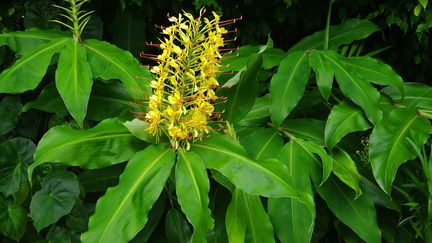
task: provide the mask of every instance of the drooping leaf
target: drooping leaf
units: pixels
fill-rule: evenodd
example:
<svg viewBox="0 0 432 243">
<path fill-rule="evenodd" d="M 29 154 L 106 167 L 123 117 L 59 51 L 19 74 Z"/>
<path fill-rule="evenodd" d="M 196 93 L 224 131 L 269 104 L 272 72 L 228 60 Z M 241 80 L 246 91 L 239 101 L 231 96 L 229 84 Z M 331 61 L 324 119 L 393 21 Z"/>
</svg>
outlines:
<svg viewBox="0 0 432 243">
<path fill-rule="evenodd" d="M 21 93 L 26 91 L 35 89 L 42 79 L 45 74 L 52 57 L 54 53 L 59 52 L 64 45 L 71 40 L 68 38 L 60 38 L 52 40 L 51 42 L 42 45 L 18 59 L 15 63 L 0 74 L 0 93 Z"/>
<path fill-rule="evenodd" d="M 28 179 L 27 174 L 27 165 L 32 162 L 33 158 L 33 154 L 35 150 L 35 146 L 31 140 L 19 137 L 10 139 L 0 144 L 0 192 L 7 196 L 17 192 L 21 187 Z"/>
<path fill-rule="evenodd" d="M 214 169 L 220 172 L 230 180 L 235 186 L 248 193 L 254 195 L 260 195 L 268 197 L 293 197 L 308 202 L 313 199 L 307 197 L 302 193 L 295 190 L 293 186 L 285 165 L 276 160 L 268 160 L 257 162 L 249 158 L 241 145 L 237 142 L 223 135 L 212 134 L 210 138 L 198 143 L 194 143 L 191 150 L 197 153 L 202 159 L 208 168 Z"/>
<path fill-rule="evenodd" d="M 38 144 L 35 154 L 35 162 L 29 166 L 29 174 L 30 178 L 35 167 L 46 162 L 57 162 L 72 166 L 79 166 L 90 169 L 100 168 L 125 161 L 129 159 L 138 151 L 142 148 L 142 144 L 128 131 L 118 119 L 108 119 L 103 121 L 93 128 L 83 131 L 73 129 L 67 126 L 58 126 L 51 129 L 45 134 Z"/>
<path fill-rule="evenodd" d="M 364 131 L 370 128 L 371 126 L 367 119 L 365 118 L 361 109 L 352 105 L 345 101 L 343 101 L 337 105 L 333 107 L 327 120 L 325 131 L 325 137 L 326 145 L 330 150 L 346 135 L 352 132 L 360 131 Z"/>
<path fill-rule="evenodd" d="M 46 86 L 40 93 L 37 99 L 29 102 L 24 105 L 22 109 L 22 112 L 26 112 L 30 110 L 31 109 L 36 109 L 51 113 L 66 113 L 67 115 L 67 109 L 62 99 L 61 98 L 59 93 L 54 83 L 51 83 Z"/>
<path fill-rule="evenodd" d="M 86 53 L 86 49 L 76 40 L 71 39 L 61 51 L 56 72 L 56 86 L 68 110 L 77 123 L 82 127 L 84 119 L 86 115 L 89 98 L 93 82 L 92 77 L 92 73 L 90 69 L 90 66 L 87 61 Z"/>
<path fill-rule="evenodd" d="M 261 54 L 252 54 L 249 58 L 245 68 L 242 72 L 240 76 L 239 81 L 236 85 L 230 88 L 224 88 L 220 90 L 219 94 L 223 96 L 227 97 L 227 101 L 222 108 L 225 110 L 222 117 L 226 120 L 233 124 L 237 123 L 250 111 L 253 106 L 255 102 L 258 86 L 257 73 L 261 67 L 262 63 L 262 58 Z"/>
<path fill-rule="evenodd" d="M 339 25 L 330 26 L 329 33 L 328 45 L 329 49 L 336 49 L 340 46 L 345 44 L 349 44 L 353 41 L 363 39 L 367 37 L 371 34 L 379 30 L 377 26 L 368 20 L 350 19 Z M 325 31 L 320 31 L 304 38 L 295 45 L 289 49 L 288 53 L 291 53 L 295 51 L 303 51 L 315 49 L 323 49 L 324 45 L 324 39 Z"/>
<path fill-rule="evenodd" d="M 315 212 L 310 210 L 306 205 L 295 199 L 285 198 L 270 198 L 268 201 L 268 211 L 276 231 L 279 240 L 284 243 L 291 242 L 310 242 L 314 228 Z M 311 184 L 309 176 L 308 165 L 307 161 L 310 160 L 310 155 L 304 152 L 301 146 L 297 142 L 291 141 L 281 149 L 279 156 L 280 161 L 286 164 L 297 188 L 306 192 L 313 196 Z"/>
<path fill-rule="evenodd" d="M 95 214 L 90 218 L 88 231 L 81 235 L 81 239 L 84 243 L 89 242 L 93 243 L 110 241 L 117 242 L 126 242 L 132 239 L 144 226 L 148 219 L 148 213 L 161 192 L 170 173 L 174 163 L 175 155 L 174 151 L 162 145 L 151 145 L 143 151 L 137 153 L 128 163 L 125 170 L 121 176 L 118 185 L 107 190 L 104 196 L 97 201 Z"/>
<path fill-rule="evenodd" d="M 266 95 L 268 96 L 259 97 L 256 99 L 254 104 L 252 108 L 248 113 L 238 124 L 238 125 L 243 126 L 259 126 L 263 125 L 269 120 L 270 114 L 269 112 L 270 108 L 270 96 Z"/>
<path fill-rule="evenodd" d="M 334 178 L 330 177 L 322 186 L 316 186 L 317 191 L 327 204 L 330 209 L 335 215 L 343 223 L 349 227 L 359 236 L 365 241 L 376 243 L 381 242 L 381 234 L 380 229 L 377 223 L 377 217 L 373 203 L 366 192 L 356 198 L 354 191 L 342 185 Z"/>
<path fill-rule="evenodd" d="M 331 93 L 331 89 L 333 84 L 334 74 L 334 73 L 330 67 L 329 69 L 329 63 L 323 60 L 322 56 L 316 51 L 314 49 L 309 55 L 309 61 L 310 65 L 314 71 L 315 72 L 316 80 L 319 90 L 323 98 L 327 101 Z"/>
<path fill-rule="evenodd" d="M 24 234 L 26 229 L 27 217 L 25 209 L 21 206 L 16 204 L 8 204 L 0 195 L 0 233 L 18 242 Z"/>
<path fill-rule="evenodd" d="M 34 29 L 29 29 L 25 31 L 20 31 L 5 33 L 0 34 L 0 46 L 6 45 L 19 55 L 25 55 L 31 52 L 36 49 L 41 45 L 49 42 L 55 39 L 68 36 L 70 34 L 66 32 L 62 32 L 54 30 L 41 30 L 32 28 Z"/>
<path fill-rule="evenodd" d="M 235 189 L 233 193 L 231 202 L 228 208 L 226 219 L 228 233 L 230 242 L 244 242 L 242 240 L 243 236 L 246 242 L 275 242 L 273 228 L 270 219 L 263 206 L 259 196 L 253 195 L 248 195 L 239 189 Z M 233 211 L 237 209 L 237 213 Z M 232 218 L 237 217 L 239 218 Z"/>
<path fill-rule="evenodd" d="M 308 55 L 304 52 L 294 52 L 283 59 L 276 74 L 273 75 L 270 85 L 270 95 L 271 99 L 270 112 L 272 122 L 278 127 L 299 102 L 304 93 L 309 76 L 310 70 L 308 59 Z"/>
<path fill-rule="evenodd" d="M 140 66 L 137 60 L 128 52 L 124 51 L 109 43 L 97 40 L 87 40 L 84 45 L 86 48 L 88 59 L 94 77 L 102 78 L 106 80 L 113 79 L 120 79 L 132 98 L 137 99 L 149 97 L 151 93 L 151 89 L 148 82 L 151 77 L 150 71 Z"/>
<path fill-rule="evenodd" d="M 369 155 L 373 171 L 375 178 L 380 186 L 386 193 L 390 194 L 392 184 L 399 166 L 408 160 L 413 159 L 417 157 L 416 153 L 412 150 L 407 138 L 411 139 L 418 148 L 425 143 L 431 131 L 431 126 L 429 120 L 418 115 L 415 109 L 409 108 L 403 108 L 401 109 L 394 109 L 389 116 L 384 118 L 373 130 L 370 138 Z"/>
<path fill-rule="evenodd" d="M 250 156 L 258 161 L 267 159 L 272 158 L 277 158 L 277 153 L 274 151 L 279 151 L 283 146 L 283 138 L 279 135 L 278 131 L 272 128 L 268 128 L 266 129 L 261 129 L 257 130 L 244 138 L 241 142 Z"/>
<path fill-rule="evenodd" d="M 63 216 L 69 213 L 72 209 L 75 202 L 79 195 L 79 184 L 74 174 L 70 172 L 58 171 L 45 177 L 41 185 L 41 190 L 35 193 L 31 200 L 30 209 L 30 216 L 33 220 L 33 224 L 38 231 L 58 221 Z"/>
<path fill-rule="evenodd" d="M 379 103 L 380 95 L 379 93 L 368 80 L 363 77 L 356 75 L 348 68 L 344 65 L 345 59 L 340 55 L 336 52 L 332 51 L 319 51 L 319 54 L 324 58 L 327 63 L 328 61 L 334 73 L 335 73 L 336 79 L 343 94 L 350 99 L 356 104 L 360 106 L 365 112 L 369 120 L 375 124 L 381 119 L 381 112 L 379 108 Z"/>
<path fill-rule="evenodd" d="M 361 175 L 358 172 L 356 164 L 348 153 L 341 149 L 336 149 L 332 152 L 334 160 L 332 171 L 339 179 L 356 192 L 356 197 L 360 196 L 362 193 L 360 186 Z"/>
<path fill-rule="evenodd" d="M 432 110 L 432 87 L 425 84 L 420 83 L 406 82 L 404 84 L 405 96 L 397 89 L 391 86 L 386 87 L 381 91 L 388 95 L 396 102 L 402 105 L 413 108 L 418 108 L 423 109 Z"/>
<path fill-rule="evenodd" d="M 22 106 L 18 97 L 13 97 L 7 96 L 2 99 L 0 103 L 0 136 L 8 133 L 14 129 L 21 111 Z"/>
<path fill-rule="evenodd" d="M 200 157 L 194 153 L 180 150 L 175 172 L 176 184 L 176 192 L 180 206 L 188 219 L 194 227 L 194 231 L 192 237 L 192 242 L 206 242 L 206 233 L 214 227 L 214 221 L 211 216 L 211 213 L 208 207 L 209 201 L 209 195 L 210 185 L 205 166 Z"/>
<path fill-rule="evenodd" d="M 312 142 L 303 140 L 304 139 L 294 138 L 295 142 L 297 143 L 310 153 L 318 155 L 321 159 L 322 163 L 322 179 L 321 184 L 325 182 L 329 177 L 333 167 L 333 159 L 327 152 L 324 148 L 325 147 L 316 144 Z"/>
</svg>

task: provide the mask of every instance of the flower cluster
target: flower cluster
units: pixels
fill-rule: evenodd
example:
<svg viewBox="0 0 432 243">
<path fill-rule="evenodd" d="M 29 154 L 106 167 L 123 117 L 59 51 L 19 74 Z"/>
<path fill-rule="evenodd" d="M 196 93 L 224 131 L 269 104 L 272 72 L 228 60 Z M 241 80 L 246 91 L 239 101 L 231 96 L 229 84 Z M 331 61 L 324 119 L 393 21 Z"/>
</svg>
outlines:
<svg viewBox="0 0 432 243">
<path fill-rule="evenodd" d="M 220 26 L 220 17 L 213 11 L 213 19 L 203 18 L 202 14 L 196 19 L 189 13 L 180 14 L 176 17 L 170 17 L 171 26 L 162 28 L 164 37 L 159 46 L 163 52 L 155 58 L 159 65 L 152 67 L 151 72 L 157 75 L 150 85 L 154 94 L 150 97 L 148 106 L 149 110 L 144 117 L 149 124 L 147 131 L 158 138 L 162 132 L 167 134 L 171 141 L 172 146 L 176 149 L 182 147 L 189 149 L 191 140 L 200 139 L 211 130 L 209 123 L 215 115 L 214 104 L 217 99 L 214 89 L 218 84 L 216 77 L 220 64 L 221 55 L 219 51 L 224 44 L 223 34 L 227 33 L 227 30 Z"/>
</svg>

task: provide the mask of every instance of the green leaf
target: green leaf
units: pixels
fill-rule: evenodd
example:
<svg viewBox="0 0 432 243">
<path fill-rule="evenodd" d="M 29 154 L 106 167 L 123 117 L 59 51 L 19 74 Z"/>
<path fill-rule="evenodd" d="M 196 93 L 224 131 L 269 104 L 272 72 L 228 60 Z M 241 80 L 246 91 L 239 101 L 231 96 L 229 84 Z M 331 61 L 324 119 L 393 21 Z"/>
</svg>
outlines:
<svg viewBox="0 0 432 243">
<path fill-rule="evenodd" d="M 421 5 L 423 8 L 424 9 L 426 9 L 428 2 L 428 0 L 418 0 L 418 1 Z"/>
<path fill-rule="evenodd" d="M 107 80 L 112 79 L 120 79 L 128 91 L 132 98 L 137 99 L 149 97 L 151 93 L 151 89 L 148 84 L 151 77 L 150 71 L 140 66 L 137 60 L 128 52 L 124 51 L 109 43 L 97 40 L 87 40 L 84 45 L 86 47 L 88 60 L 94 77 L 96 77 Z"/>
<path fill-rule="evenodd" d="M 271 80 L 270 87 L 271 103 L 270 108 L 271 120 L 276 126 L 280 125 L 298 103 L 305 92 L 306 85 L 309 78 L 310 70 L 308 61 L 308 57 L 305 52 L 294 52 L 287 56 L 283 59 L 276 74 L 274 74 Z"/>
<path fill-rule="evenodd" d="M 352 132 L 360 131 L 364 131 L 370 128 L 371 126 L 367 119 L 363 116 L 363 111 L 355 106 L 352 105 L 345 101 L 343 101 L 337 105 L 333 107 L 328 117 L 325 129 L 325 137 L 326 145 L 330 151 L 345 135 L 346 135 Z"/>
<path fill-rule="evenodd" d="M 390 86 L 383 89 L 382 92 L 388 95 L 396 102 L 402 105 L 413 108 L 418 108 L 423 109 L 432 110 L 432 87 L 422 83 L 406 82 L 408 83 L 404 83 L 405 95 L 404 95 L 398 90 Z"/>
<path fill-rule="evenodd" d="M 56 88 L 54 83 L 50 83 L 42 90 L 36 100 L 31 101 L 25 104 L 22 109 L 22 112 L 26 112 L 30 110 L 31 109 L 36 109 L 51 113 L 66 113 L 67 115 L 67 109 L 63 101 L 60 96 L 59 92 Z"/>
<path fill-rule="evenodd" d="M 129 162 L 120 178 L 119 184 L 107 190 L 104 196 L 97 201 L 95 214 L 90 218 L 88 231 L 81 235 L 81 239 L 83 243 L 89 242 L 93 243 L 110 241 L 115 242 L 126 242 L 132 239 L 144 226 L 148 219 L 148 213 L 152 206 L 159 196 L 162 190 L 174 164 L 175 156 L 174 151 L 162 145 L 151 145 L 144 150 L 136 154 Z"/>
<path fill-rule="evenodd" d="M 0 233 L 18 242 L 24 234 L 26 229 L 27 217 L 25 209 L 22 206 L 14 204 L 8 204 L 0 195 Z"/>
<path fill-rule="evenodd" d="M 101 192 L 106 191 L 106 189 L 112 186 L 115 186 L 118 182 L 119 177 L 124 170 L 125 164 L 121 163 L 122 164 L 117 164 L 99 169 L 87 170 L 79 174 L 78 177 L 83 187 L 86 192 Z"/>
<path fill-rule="evenodd" d="M 422 7 L 419 3 L 414 9 L 413 11 L 415 16 L 419 16 L 421 11 Z"/>
<path fill-rule="evenodd" d="M 395 87 L 404 95 L 404 83 L 400 75 L 398 74 L 388 65 L 368 56 L 363 57 L 343 58 L 344 64 L 349 71 L 360 78 L 376 84 L 383 85 L 389 85 Z"/>
<path fill-rule="evenodd" d="M 290 134 L 298 138 L 304 139 L 319 145 L 324 145 L 324 138 L 325 122 L 320 120 L 313 119 L 304 119 L 288 119 L 280 126 Z"/>
<path fill-rule="evenodd" d="M 246 242 L 275 242 L 273 228 L 270 219 L 265 210 L 262 204 L 260 197 L 255 195 L 249 195 L 238 189 L 235 189 L 232 196 L 232 200 L 228 208 L 226 219 L 228 236 L 229 236 L 229 242 L 245 242 L 241 240 L 244 236 Z M 237 213 L 233 211 L 237 209 Z M 232 217 L 240 217 L 236 219 Z"/>
<path fill-rule="evenodd" d="M 71 212 L 76 199 L 78 198 L 80 192 L 79 188 L 79 184 L 74 174 L 70 172 L 58 171 L 45 177 L 41 185 L 41 190 L 35 193 L 31 200 L 30 209 L 30 216 L 33 220 L 33 224 L 38 231 L 58 221 L 63 216 Z"/>
<path fill-rule="evenodd" d="M 314 71 L 315 72 L 317 84 L 320 92 L 323 98 L 327 101 L 330 95 L 334 77 L 334 73 L 330 67 L 329 69 L 329 63 L 323 60 L 322 56 L 315 50 L 314 50 L 310 52 L 309 57 L 309 61 L 310 65 Z"/>
<path fill-rule="evenodd" d="M 244 243 L 245 241 L 246 227 L 245 216 L 242 209 L 244 206 L 244 204 L 241 204 L 244 198 L 242 194 L 244 194 L 240 189 L 234 189 L 232 196 L 231 202 L 228 207 L 225 219 L 226 228 L 228 237 L 230 243 Z"/>
<path fill-rule="evenodd" d="M 209 195 L 210 185 L 205 166 L 203 162 L 199 156 L 192 152 L 188 152 L 180 150 L 175 172 L 176 183 L 176 192 L 178 199 L 178 201 L 189 222 L 193 225 L 194 231 L 192 237 L 192 242 L 206 242 L 206 233 L 214 227 L 214 221 L 211 216 L 211 213 L 208 207 L 209 201 Z"/>
<path fill-rule="evenodd" d="M 133 134 L 133 135 L 141 140 L 151 143 L 156 143 L 156 138 L 150 134 L 146 132 L 146 130 L 149 126 L 149 124 L 145 121 L 138 119 L 134 119 L 131 121 L 127 121 L 124 123 L 123 123 L 125 127 L 129 130 L 129 132 Z"/>
<path fill-rule="evenodd" d="M 5 45 L 9 46 L 11 49 L 19 55 L 25 55 L 31 52 L 36 49 L 41 45 L 49 42 L 55 39 L 68 36 L 70 34 L 66 32 L 62 32 L 54 30 L 48 30 L 30 29 L 25 31 L 19 31 L 7 33 L 0 34 L 0 46 Z"/>
<path fill-rule="evenodd" d="M 380 95 L 378 91 L 366 79 L 362 78 L 357 75 L 353 74 L 351 70 L 347 68 L 344 64 L 345 60 L 344 57 L 333 51 L 320 51 L 320 53 L 327 62 L 329 62 L 333 72 L 335 73 L 336 79 L 342 92 L 356 104 L 360 106 L 365 112 L 370 121 L 372 121 L 375 125 L 381 118 L 381 112 L 379 108 L 379 103 Z"/>
<path fill-rule="evenodd" d="M 329 49 L 336 49 L 340 46 L 346 44 L 350 44 L 352 41 L 364 39 L 373 33 L 379 30 L 377 26 L 368 20 L 350 19 L 339 25 L 330 26 L 329 33 Z M 323 49 L 324 45 L 324 39 L 325 31 L 320 31 L 304 38 L 295 45 L 289 49 L 288 54 L 296 51 L 303 51 L 315 49 Z"/>
<path fill-rule="evenodd" d="M 265 129 L 261 129 L 257 130 L 244 138 L 241 142 L 250 156 L 255 159 L 259 161 L 271 158 L 277 158 L 277 154 L 275 154 L 275 151 L 279 151 L 283 146 L 284 143 L 282 138 L 279 134 L 278 131 L 272 128 Z"/>
<path fill-rule="evenodd" d="M 118 119 L 108 119 L 103 121 L 94 127 L 85 131 L 75 130 L 65 125 L 52 128 L 43 136 L 38 145 L 35 154 L 35 162 L 29 166 L 29 177 L 31 178 L 33 169 L 42 163 L 49 162 L 57 162 L 72 166 L 79 166 L 90 169 L 100 168 L 125 161 L 131 158 L 136 152 L 142 148 L 142 144 L 128 131 Z"/>
<path fill-rule="evenodd" d="M 343 223 L 349 227 L 359 236 L 365 241 L 375 243 L 381 242 L 381 234 L 380 229 L 377 223 L 377 217 L 374 206 L 372 201 L 366 193 L 364 193 L 360 196 L 356 198 L 354 192 L 339 183 L 331 176 L 322 186 L 316 186 L 316 189 L 321 197 L 325 200 L 328 206 L 338 219 Z"/>
<path fill-rule="evenodd" d="M 197 153 L 202 159 L 208 168 L 214 169 L 220 172 L 229 179 L 235 186 L 248 193 L 254 195 L 260 195 L 268 197 L 289 197 L 298 198 L 308 204 L 312 199 L 307 197 L 303 193 L 296 190 L 293 186 L 285 165 L 276 160 L 269 160 L 257 162 L 247 157 L 246 153 L 241 145 L 225 136 L 224 135 L 212 134 L 210 138 L 198 143 L 193 144 L 191 150 Z"/>
<path fill-rule="evenodd" d="M 27 180 L 27 165 L 32 162 L 35 146 L 31 140 L 23 138 L 12 138 L 0 144 L 0 191 L 6 196 L 13 195 L 11 194 L 16 193 Z"/>
<path fill-rule="evenodd" d="M 5 70 L 0 75 L 0 93 L 21 93 L 26 91 L 35 89 L 42 79 L 45 74 L 52 57 L 55 53 L 59 52 L 64 45 L 71 39 L 67 38 L 59 38 L 53 40 L 50 42 L 39 46 L 39 48 L 33 50 L 17 60 L 12 66 Z"/>
<path fill-rule="evenodd" d="M 1 116 L 0 125 L 0 136 L 8 133 L 14 129 L 21 111 L 22 106 L 20 102 L 20 99 L 17 97 L 6 96 L 1 100 L 0 105 L 0 118 Z"/>
<path fill-rule="evenodd" d="M 370 138 L 369 155 L 373 171 L 375 178 L 380 186 L 386 193 L 390 194 L 391 190 L 391 186 L 400 165 L 407 161 L 417 157 L 406 138 L 411 139 L 418 148 L 425 143 L 431 131 L 431 126 L 429 120 L 418 115 L 414 109 L 408 108 L 394 109 L 389 116 L 384 118 L 373 130 Z"/>
<path fill-rule="evenodd" d="M 322 173 L 322 177 L 321 184 L 325 182 L 329 177 L 333 167 L 333 159 L 327 152 L 324 148 L 325 147 L 316 144 L 312 142 L 306 141 L 298 138 L 294 138 L 295 142 L 297 143 L 310 153 L 318 155 L 321 159 L 322 163 L 322 169 L 323 167 Z"/>
<path fill-rule="evenodd" d="M 290 242 L 310 242 L 314 228 L 315 210 L 311 210 L 306 205 L 295 199 L 285 198 L 270 198 L 268 201 L 268 211 L 276 231 L 277 235 L 281 242 L 285 243 Z M 306 192 L 313 197 L 312 187 L 309 176 L 308 165 L 306 161 L 310 160 L 310 155 L 305 152 L 299 144 L 293 141 L 291 141 L 280 150 L 279 159 L 286 164 L 297 188 Z"/>
<path fill-rule="evenodd" d="M 168 211 L 166 215 L 165 224 L 165 234 L 167 238 L 167 242 L 187 242 L 190 240 L 191 232 L 189 225 L 187 221 L 181 212 L 180 212 L 173 207 L 168 210 Z"/>
<path fill-rule="evenodd" d="M 262 52 L 263 59 L 263 63 L 262 68 L 266 70 L 270 69 L 279 65 L 280 63 L 286 55 L 286 54 L 283 50 L 276 48 L 269 48 Z"/>
<path fill-rule="evenodd" d="M 262 58 L 261 54 L 252 54 L 249 58 L 245 69 L 240 72 L 242 72 L 240 76 L 238 84 L 228 89 L 226 88 L 220 89 L 219 94 L 227 98 L 227 103 L 225 103 L 223 107 L 225 110 L 222 117 L 226 120 L 233 124 L 237 123 L 250 111 L 254 104 L 258 87 L 258 81 L 256 77 L 258 72 L 261 67 L 262 63 Z"/>
<path fill-rule="evenodd" d="M 343 150 L 338 148 L 332 152 L 334 160 L 333 167 L 333 172 L 339 179 L 356 192 L 356 198 L 360 196 L 362 193 L 360 186 L 360 181 L 362 178 L 357 169 L 356 164 L 348 153 Z"/>
<path fill-rule="evenodd" d="M 271 96 L 267 95 L 266 96 L 260 97 L 257 98 L 252 108 L 242 120 L 238 123 L 238 125 L 243 126 L 261 126 L 265 124 L 269 119 L 270 115 L 269 111 L 270 105 L 270 97 Z"/>
<path fill-rule="evenodd" d="M 56 86 L 67 108 L 74 119 L 82 128 L 83 122 L 87 112 L 87 107 L 93 82 L 92 77 L 92 73 L 90 69 L 90 66 L 87 61 L 86 50 L 77 40 L 70 40 L 61 51 L 56 72 Z"/>
<path fill-rule="evenodd" d="M 87 118 L 92 120 L 99 121 L 110 118 L 118 117 L 127 120 L 133 118 L 131 110 L 132 107 L 131 104 L 133 100 L 130 96 L 127 91 L 121 83 L 117 82 L 111 82 L 107 83 L 99 82 L 94 82 L 88 106 Z"/>
</svg>

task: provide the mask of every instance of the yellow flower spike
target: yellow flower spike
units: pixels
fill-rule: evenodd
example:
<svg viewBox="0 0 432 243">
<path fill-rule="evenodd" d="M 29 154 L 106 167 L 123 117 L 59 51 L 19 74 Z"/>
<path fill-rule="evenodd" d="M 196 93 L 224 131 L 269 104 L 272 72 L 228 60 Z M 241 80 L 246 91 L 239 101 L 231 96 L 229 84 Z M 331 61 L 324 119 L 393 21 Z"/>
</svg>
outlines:
<svg viewBox="0 0 432 243">
<path fill-rule="evenodd" d="M 220 66 L 221 55 L 218 50 L 223 47 L 224 41 L 222 36 L 228 32 L 225 28 L 219 26 L 220 16 L 212 12 L 213 19 L 203 18 L 205 11 L 201 10 L 198 18 L 194 18 L 191 14 L 184 12 L 175 17 L 168 17 L 171 25 L 162 29 L 163 38 L 160 42 L 161 54 L 157 56 L 158 65 L 154 66 L 150 71 L 158 76 L 150 82 L 150 86 L 153 90 L 153 94 L 149 99 L 149 110 L 145 116 L 150 126 L 145 130 L 157 137 L 163 132 L 169 137 L 171 145 L 174 149 L 184 149 L 189 150 L 192 142 L 205 136 L 212 129 L 209 125 L 212 121 L 214 113 L 214 105 L 217 97 L 213 88 L 219 85 L 216 79 Z"/>
</svg>

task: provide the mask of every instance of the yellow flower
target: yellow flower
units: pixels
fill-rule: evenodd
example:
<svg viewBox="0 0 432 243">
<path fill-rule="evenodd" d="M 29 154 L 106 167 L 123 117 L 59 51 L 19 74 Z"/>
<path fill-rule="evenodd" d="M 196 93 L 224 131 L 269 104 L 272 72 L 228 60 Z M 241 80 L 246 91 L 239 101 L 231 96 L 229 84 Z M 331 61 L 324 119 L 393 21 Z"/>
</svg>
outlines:
<svg viewBox="0 0 432 243">
<path fill-rule="evenodd" d="M 202 9 L 200 17 L 194 18 L 189 12 L 170 17 L 171 26 L 162 29 L 162 33 L 165 37 L 160 42 L 161 54 L 157 56 L 158 64 L 151 69 L 152 73 L 156 74 L 157 78 L 151 81 L 150 85 L 153 90 L 153 94 L 149 99 L 149 110 L 144 118 L 150 123 L 146 131 L 158 137 L 162 131 L 170 138 L 172 147 L 189 149 L 191 141 L 201 138 L 211 130 L 209 124 L 212 120 L 215 100 L 218 99 L 213 89 L 219 84 L 216 78 L 220 65 L 221 55 L 218 50 L 224 45 L 223 34 L 228 33 L 225 29 L 219 26 L 220 16 L 213 12 L 213 19 L 201 17 L 204 13 Z"/>
</svg>

